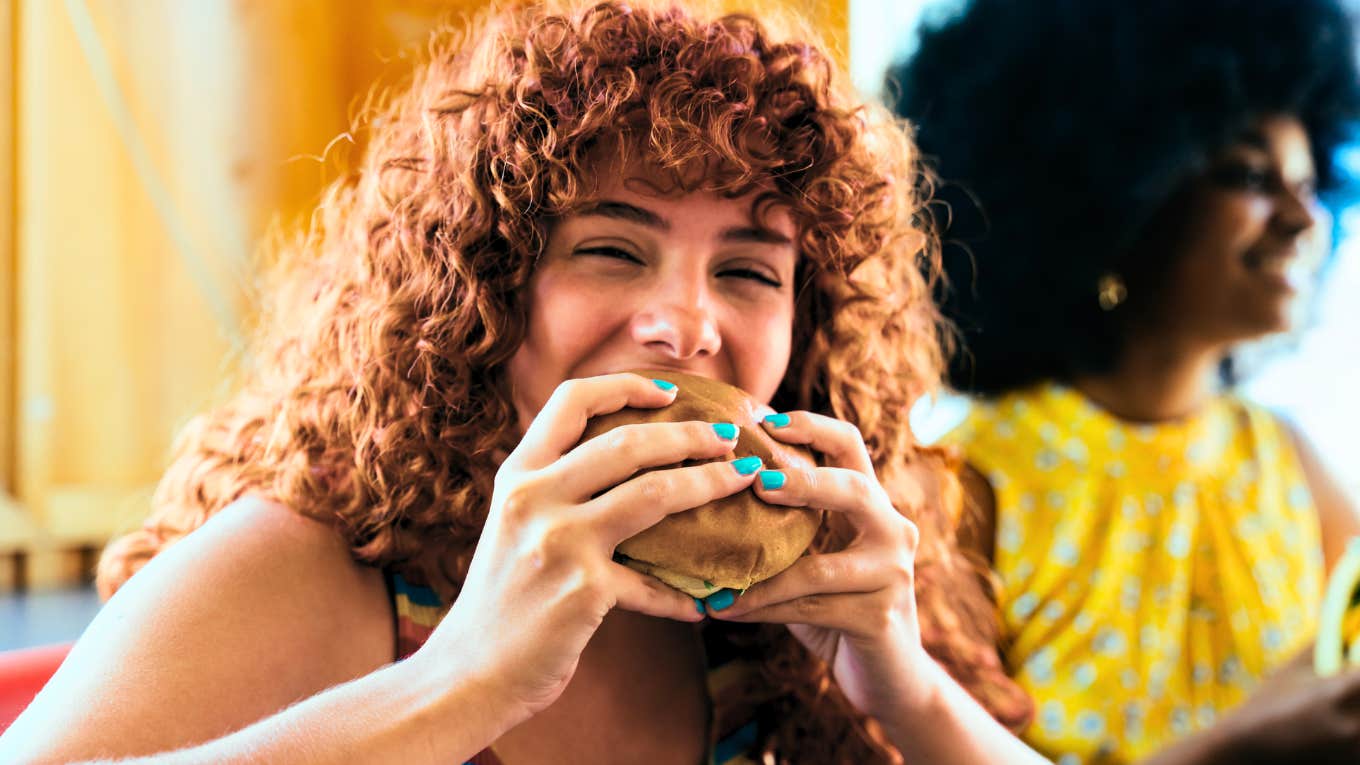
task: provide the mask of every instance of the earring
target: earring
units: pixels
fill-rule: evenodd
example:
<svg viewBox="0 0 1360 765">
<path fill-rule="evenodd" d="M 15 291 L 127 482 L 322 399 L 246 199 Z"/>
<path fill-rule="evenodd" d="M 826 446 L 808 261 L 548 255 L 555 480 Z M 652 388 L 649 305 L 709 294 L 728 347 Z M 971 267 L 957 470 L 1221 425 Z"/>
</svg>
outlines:
<svg viewBox="0 0 1360 765">
<path fill-rule="evenodd" d="M 1113 310 L 1125 301 L 1127 297 L 1127 286 L 1121 277 L 1114 273 L 1107 273 L 1101 277 L 1098 283 L 1098 299 L 1101 309 L 1108 312 Z"/>
</svg>

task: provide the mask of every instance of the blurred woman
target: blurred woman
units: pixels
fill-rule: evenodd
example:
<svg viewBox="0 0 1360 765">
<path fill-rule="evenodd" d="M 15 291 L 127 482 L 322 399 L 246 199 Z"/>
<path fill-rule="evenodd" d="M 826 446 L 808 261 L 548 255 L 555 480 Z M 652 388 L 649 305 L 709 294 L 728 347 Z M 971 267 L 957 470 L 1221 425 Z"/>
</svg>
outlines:
<svg viewBox="0 0 1360 765">
<path fill-rule="evenodd" d="M 1110 0 L 976 0 L 960 15 L 925 30 L 915 57 L 892 73 L 899 112 L 917 123 L 922 152 L 936 161 L 946 237 L 944 309 L 964 340 L 950 370 L 951 384 L 978 397 L 966 421 L 949 437 L 970 463 L 968 493 L 979 517 L 974 543 L 999 578 L 1004 663 L 1039 706 L 1025 739 L 1059 762 L 1130 762 L 1198 730 L 1213 731 L 1162 756 L 1200 761 L 1194 748 L 1231 742 L 1231 762 L 1360 757 L 1353 677 L 1259 698 L 1249 710 L 1213 725 L 1250 695 L 1264 675 L 1310 644 L 1324 575 L 1360 521 L 1303 440 L 1279 419 L 1224 387 L 1235 345 L 1286 329 L 1316 233 L 1317 188 L 1335 181 L 1331 155 L 1360 106 L 1350 21 L 1333 0 Z"/>
</svg>

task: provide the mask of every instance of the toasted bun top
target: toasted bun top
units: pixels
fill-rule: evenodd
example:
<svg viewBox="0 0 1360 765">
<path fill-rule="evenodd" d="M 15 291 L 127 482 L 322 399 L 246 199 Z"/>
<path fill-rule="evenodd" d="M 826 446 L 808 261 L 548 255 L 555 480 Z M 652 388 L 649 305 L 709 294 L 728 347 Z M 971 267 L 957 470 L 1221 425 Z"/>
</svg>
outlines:
<svg viewBox="0 0 1360 765">
<path fill-rule="evenodd" d="M 635 566 L 673 585 L 687 580 L 706 583 L 709 588 L 679 587 L 683 590 L 728 588 L 743 590 L 786 569 L 807 549 L 822 521 L 821 510 L 767 504 L 749 488 L 739 493 L 665 518 L 658 524 L 619 544 L 618 553 L 645 565 Z M 761 425 L 760 404 L 739 388 L 711 379 L 668 371 L 633 370 L 637 373 L 677 384 L 677 398 L 671 405 L 657 409 L 625 409 L 590 419 L 582 441 L 626 424 L 648 422 L 706 421 L 735 423 L 739 429 L 737 446 L 722 461 L 750 456 L 761 457 L 765 469 L 814 467 L 812 453 L 804 447 L 782 443 L 769 436 Z M 717 460 L 686 460 L 683 465 L 696 465 Z"/>
</svg>

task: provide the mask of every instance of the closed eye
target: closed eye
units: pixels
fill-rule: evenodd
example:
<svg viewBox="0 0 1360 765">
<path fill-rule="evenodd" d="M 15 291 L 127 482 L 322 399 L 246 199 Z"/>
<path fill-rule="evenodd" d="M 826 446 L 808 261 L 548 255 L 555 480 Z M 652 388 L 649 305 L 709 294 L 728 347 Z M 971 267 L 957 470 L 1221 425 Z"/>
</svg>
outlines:
<svg viewBox="0 0 1360 765">
<path fill-rule="evenodd" d="M 641 265 L 644 261 L 626 250 L 612 246 L 598 245 L 578 248 L 575 252 L 576 255 L 596 256 Z M 731 268 L 718 272 L 719 277 L 733 277 L 758 282 L 765 285 L 776 288 L 782 287 L 782 282 L 756 270 L 747 268 Z"/>
<path fill-rule="evenodd" d="M 751 269 L 729 269 L 719 272 L 719 276 L 724 276 L 731 275 L 740 278 L 754 280 L 775 288 L 781 287 L 782 283 L 759 272 Z"/>
<path fill-rule="evenodd" d="M 1236 190 L 1251 191 L 1267 191 L 1272 187 L 1274 178 L 1270 170 L 1243 162 L 1232 162 L 1214 169 L 1211 173 L 1211 179 L 1222 187 Z"/>
<path fill-rule="evenodd" d="M 643 262 L 640 259 L 625 250 L 616 247 L 606 246 L 590 246 L 576 249 L 576 254 L 581 255 L 593 255 L 640 264 Z"/>
</svg>

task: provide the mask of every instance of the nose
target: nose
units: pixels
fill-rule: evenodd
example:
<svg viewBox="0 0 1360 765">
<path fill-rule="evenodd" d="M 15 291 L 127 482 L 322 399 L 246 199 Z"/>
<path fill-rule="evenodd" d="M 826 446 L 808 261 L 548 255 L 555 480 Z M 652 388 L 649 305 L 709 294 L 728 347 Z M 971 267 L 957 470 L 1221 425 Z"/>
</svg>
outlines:
<svg viewBox="0 0 1360 765">
<path fill-rule="evenodd" d="M 1311 193 L 1303 189 L 1286 188 L 1280 190 L 1277 199 L 1274 221 L 1278 229 L 1287 236 L 1296 237 L 1315 225 L 1316 219 Z"/>
<path fill-rule="evenodd" d="M 633 340 L 674 361 L 715 356 L 721 348 L 722 340 L 711 296 L 702 283 L 676 284 L 643 297 L 641 305 L 632 318 L 630 328 Z"/>
</svg>

